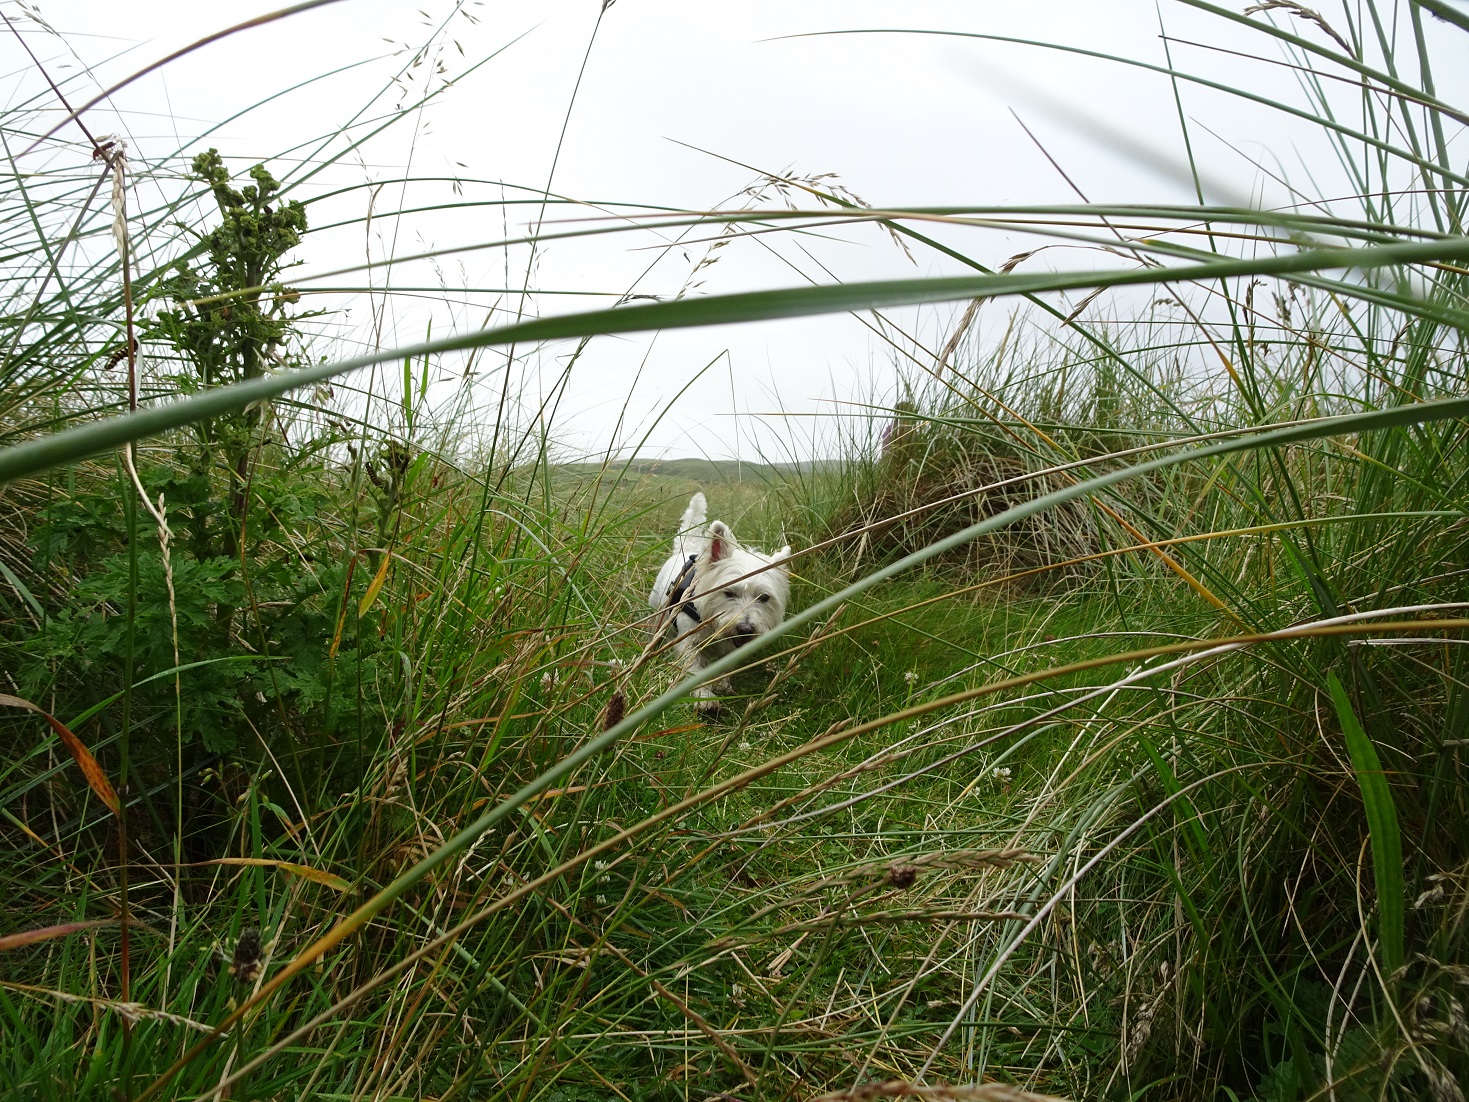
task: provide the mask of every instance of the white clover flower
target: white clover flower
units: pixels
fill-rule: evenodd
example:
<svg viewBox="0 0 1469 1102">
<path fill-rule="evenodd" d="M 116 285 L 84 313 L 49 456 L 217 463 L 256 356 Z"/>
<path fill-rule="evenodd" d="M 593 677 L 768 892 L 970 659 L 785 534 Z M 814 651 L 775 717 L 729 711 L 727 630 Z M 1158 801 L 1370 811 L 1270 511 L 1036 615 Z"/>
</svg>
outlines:
<svg viewBox="0 0 1469 1102">
<path fill-rule="evenodd" d="M 748 751 L 751 747 L 751 743 L 748 741 L 742 741 L 739 745 L 739 749 L 743 751 Z"/>
<path fill-rule="evenodd" d="M 995 767 L 991 772 L 992 778 L 998 782 L 1004 784 L 1009 783 L 1012 775 L 1012 770 L 1008 767 Z"/>
<path fill-rule="evenodd" d="M 915 670 L 908 670 L 903 674 L 904 681 L 911 686 L 917 680 L 917 674 Z"/>
</svg>

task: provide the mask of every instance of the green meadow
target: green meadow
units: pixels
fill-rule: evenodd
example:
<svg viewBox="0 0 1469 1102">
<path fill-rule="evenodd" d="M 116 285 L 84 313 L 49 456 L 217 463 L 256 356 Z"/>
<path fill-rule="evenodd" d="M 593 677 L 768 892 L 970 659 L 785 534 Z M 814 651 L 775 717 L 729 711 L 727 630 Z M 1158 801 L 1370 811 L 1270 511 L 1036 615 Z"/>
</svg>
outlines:
<svg viewBox="0 0 1469 1102">
<path fill-rule="evenodd" d="M 64 119 L 50 90 L 5 108 L 0 333 L 0 1092 L 5 1099 L 512 1100 L 522 1102 L 826 1099 L 1463 1100 L 1469 1081 L 1469 283 L 1467 105 L 1440 100 L 1432 64 L 1469 44 L 1469 14 L 1446 0 L 1230 9 L 1179 0 L 1293 69 L 1293 99 L 1240 83 L 1214 91 L 1278 111 L 1324 135 L 1351 196 L 1292 177 L 1289 206 L 1075 204 L 873 211 L 822 180 L 765 180 L 792 200 L 703 213 L 645 208 L 625 221 L 718 239 L 877 223 L 925 263 L 908 279 L 703 294 L 423 332 L 421 340 L 345 350 L 312 327 L 322 300 L 291 266 L 314 228 L 315 184 L 198 134 L 158 160 L 131 159 L 70 129 L 40 170 L 13 157 Z M 833 451 L 801 461 L 567 457 L 554 414 L 515 394 L 474 412 L 433 403 L 439 368 L 541 345 L 574 363 L 592 340 L 847 311 L 884 319 L 917 304 L 943 319 L 941 340 L 900 358 L 901 389 L 848 416 Z M 714 665 L 737 692 L 706 716 L 649 630 L 647 593 L 692 491 L 745 542 L 796 548 L 787 625 Z M 1086 267 L 997 255 L 987 235 L 1004 226 L 1093 249 Z"/>
</svg>

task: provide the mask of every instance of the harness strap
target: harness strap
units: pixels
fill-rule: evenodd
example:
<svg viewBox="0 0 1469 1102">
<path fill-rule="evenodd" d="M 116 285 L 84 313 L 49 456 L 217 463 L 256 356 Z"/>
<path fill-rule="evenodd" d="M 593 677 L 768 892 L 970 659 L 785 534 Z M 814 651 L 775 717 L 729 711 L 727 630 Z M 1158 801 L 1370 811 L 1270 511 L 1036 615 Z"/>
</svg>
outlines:
<svg viewBox="0 0 1469 1102">
<path fill-rule="evenodd" d="M 690 555 L 669 591 L 666 607 L 674 610 L 672 616 L 675 620 L 680 613 L 685 614 L 691 618 L 695 624 L 701 623 L 701 617 L 692 602 L 691 592 L 695 578 L 696 555 Z"/>
</svg>

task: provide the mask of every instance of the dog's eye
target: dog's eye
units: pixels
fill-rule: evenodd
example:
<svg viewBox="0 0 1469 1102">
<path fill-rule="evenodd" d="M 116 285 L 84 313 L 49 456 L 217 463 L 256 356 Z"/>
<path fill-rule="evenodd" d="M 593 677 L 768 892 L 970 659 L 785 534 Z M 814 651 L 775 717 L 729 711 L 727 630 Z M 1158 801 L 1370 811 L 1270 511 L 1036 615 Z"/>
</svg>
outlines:
<svg viewBox="0 0 1469 1102">
<path fill-rule="evenodd" d="M 770 594 L 761 594 L 758 599 L 760 603 L 767 603 L 770 599 Z"/>
<path fill-rule="evenodd" d="M 723 595 L 728 599 L 733 600 L 737 600 L 739 596 L 737 592 L 733 590 L 726 590 Z"/>
</svg>

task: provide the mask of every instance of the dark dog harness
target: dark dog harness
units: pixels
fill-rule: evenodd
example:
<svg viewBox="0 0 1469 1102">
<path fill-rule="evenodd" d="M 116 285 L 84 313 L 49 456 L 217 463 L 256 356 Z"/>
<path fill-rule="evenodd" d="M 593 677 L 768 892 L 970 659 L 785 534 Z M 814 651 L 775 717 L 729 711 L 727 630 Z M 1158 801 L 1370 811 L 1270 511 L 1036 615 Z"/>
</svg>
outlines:
<svg viewBox="0 0 1469 1102">
<path fill-rule="evenodd" d="M 701 623 L 701 618 L 693 603 L 692 589 L 695 579 L 695 571 L 696 555 L 690 555 L 678 576 L 670 587 L 665 608 L 672 610 L 672 619 L 676 621 L 678 615 L 685 614 L 696 624 Z"/>
</svg>

